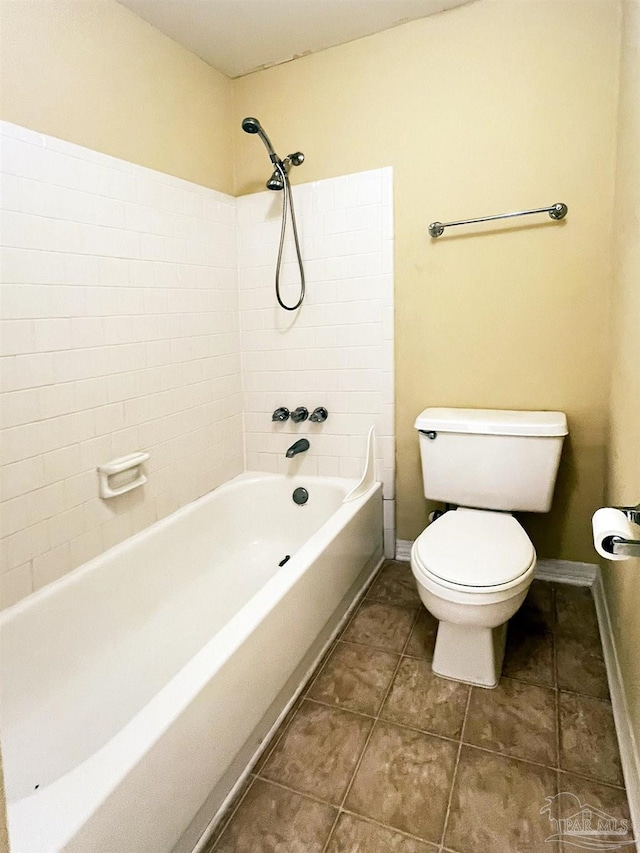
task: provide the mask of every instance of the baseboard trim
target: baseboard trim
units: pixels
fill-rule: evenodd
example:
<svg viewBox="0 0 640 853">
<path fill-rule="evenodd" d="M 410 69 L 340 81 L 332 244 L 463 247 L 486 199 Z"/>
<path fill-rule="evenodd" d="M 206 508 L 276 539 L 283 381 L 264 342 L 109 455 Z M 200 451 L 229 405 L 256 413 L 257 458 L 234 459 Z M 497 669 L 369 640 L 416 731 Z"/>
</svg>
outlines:
<svg viewBox="0 0 640 853">
<path fill-rule="evenodd" d="M 582 586 L 593 586 L 599 568 L 594 564 L 555 559 L 539 559 L 536 565 L 536 578 L 543 580 Z M 413 541 L 397 539 L 395 545 L 395 560 L 409 563 Z"/>
<path fill-rule="evenodd" d="M 638 840 L 636 849 L 640 851 L 640 749 L 631 727 L 623 681 L 613 633 L 611 620 L 603 587 L 600 569 L 596 566 L 596 577 L 592 587 L 603 648 L 605 664 L 607 672 L 613 712 L 620 750 L 622 767 L 633 826 Z"/>
<path fill-rule="evenodd" d="M 536 579 L 579 586 L 593 587 L 598 575 L 598 566 L 595 564 L 555 559 L 538 559 L 535 574 Z"/>
<path fill-rule="evenodd" d="M 410 558 L 411 548 L 413 544 L 413 540 L 401 540 L 397 539 L 395 545 L 395 560 L 403 562 L 410 562 Z"/>
</svg>

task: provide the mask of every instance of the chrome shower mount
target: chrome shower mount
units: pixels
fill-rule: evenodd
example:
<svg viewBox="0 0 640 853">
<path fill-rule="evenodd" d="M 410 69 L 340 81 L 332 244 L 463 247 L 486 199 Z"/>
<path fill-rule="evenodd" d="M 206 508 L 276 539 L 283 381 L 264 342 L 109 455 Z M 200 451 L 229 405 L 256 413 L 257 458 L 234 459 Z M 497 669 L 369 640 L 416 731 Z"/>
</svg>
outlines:
<svg viewBox="0 0 640 853">
<path fill-rule="evenodd" d="M 276 266 L 275 281 L 276 299 L 282 308 L 289 311 L 295 310 L 301 306 L 305 295 L 306 285 L 294 207 L 292 190 L 289 178 L 289 173 L 291 166 L 300 166 L 304 161 L 304 154 L 299 151 L 288 155 L 283 160 L 279 158 L 274 149 L 269 138 L 258 120 L 253 117 L 245 117 L 242 122 L 242 128 L 246 133 L 259 135 L 268 152 L 269 158 L 274 168 L 272 173 L 266 184 L 267 189 L 275 191 L 283 190 L 282 222 L 278 255 Z M 300 295 L 298 301 L 293 305 L 288 305 L 282 301 L 280 290 L 280 275 L 288 211 L 289 207 L 291 212 L 291 220 L 300 278 Z"/>
</svg>

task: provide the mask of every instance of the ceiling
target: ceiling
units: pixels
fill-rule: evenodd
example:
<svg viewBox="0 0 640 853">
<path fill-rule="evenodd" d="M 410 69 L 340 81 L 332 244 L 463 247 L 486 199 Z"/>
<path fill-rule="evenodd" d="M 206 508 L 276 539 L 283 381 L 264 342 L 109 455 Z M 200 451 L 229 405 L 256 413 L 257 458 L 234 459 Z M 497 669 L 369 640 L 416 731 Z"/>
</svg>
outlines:
<svg viewBox="0 0 640 853">
<path fill-rule="evenodd" d="M 121 4 L 231 78 L 239 77 L 261 68 L 279 63 L 384 30 L 405 22 L 463 5 L 472 0 L 118 0 Z"/>
</svg>

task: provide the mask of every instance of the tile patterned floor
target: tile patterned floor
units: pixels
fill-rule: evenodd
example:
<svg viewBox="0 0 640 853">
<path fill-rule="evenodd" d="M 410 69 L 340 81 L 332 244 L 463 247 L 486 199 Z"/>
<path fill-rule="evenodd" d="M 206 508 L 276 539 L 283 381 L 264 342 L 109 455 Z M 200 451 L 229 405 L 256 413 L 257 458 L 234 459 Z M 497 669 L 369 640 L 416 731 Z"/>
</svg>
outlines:
<svg viewBox="0 0 640 853">
<path fill-rule="evenodd" d="M 437 623 L 421 605 L 408 564 L 386 563 L 345 629 L 325 657 L 217 829 L 206 853 L 571 853 L 561 843 L 545 839 L 554 833 L 548 815 L 539 814 L 547 798 L 566 791 L 620 819 L 629 816 L 592 594 L 588 589 L 534 582 L 526 602 L 510 624 L 503 678 L 494 691 L 437 678 L 430 669 Z"/>
</svg>

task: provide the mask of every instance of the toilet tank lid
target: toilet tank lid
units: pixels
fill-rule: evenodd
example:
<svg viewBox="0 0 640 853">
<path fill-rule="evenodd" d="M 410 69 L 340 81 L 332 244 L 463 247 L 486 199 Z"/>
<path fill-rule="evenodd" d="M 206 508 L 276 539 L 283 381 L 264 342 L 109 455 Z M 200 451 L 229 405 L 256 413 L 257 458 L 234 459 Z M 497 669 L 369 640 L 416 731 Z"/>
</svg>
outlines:
<svg viewBox="0 0 640 853">
<path fill-rule="evenodd" d="M 527 411 L 451 408 L 426 408 L 416 419 L 415 428 L 421 431 L 448 432 L 493 435 L 536 436 L 564 436 L 569 432 L 565 413 L 554 411 Z"/>
</svg>

